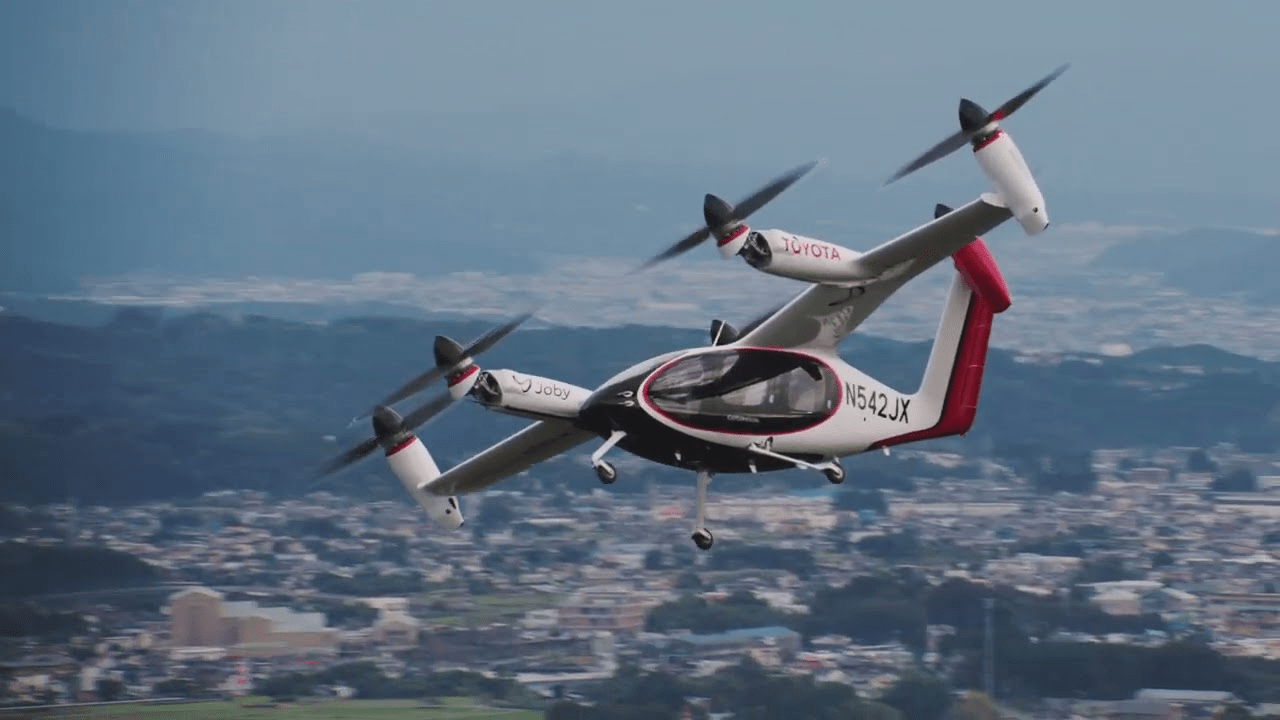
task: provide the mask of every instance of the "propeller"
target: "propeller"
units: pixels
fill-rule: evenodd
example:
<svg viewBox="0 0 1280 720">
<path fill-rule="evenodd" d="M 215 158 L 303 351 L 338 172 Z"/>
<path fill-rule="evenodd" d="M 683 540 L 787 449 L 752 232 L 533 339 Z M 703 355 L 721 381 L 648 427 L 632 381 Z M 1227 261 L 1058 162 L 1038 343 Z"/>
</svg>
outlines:
<svg viewBox="0 0 1280 720">
<path fill-rule="evenodd" d="M 1051 82 L 1066 71 L 1070 67 L 1070 63 L 1062 65 L 1038 82 L 999 106 L 996 110 L 989 113 L 978 104 L 968 99 L 960 99 L 958 112 L 961 129 L 937 144 L 917 158 L 901 168 L 884 183 L 887 185 L 919 169 L 956 151 L 972 140 L 991 124 L 1007 118 L 1020 108 Z"/>
<path fill-rule="evenodd" d="M 523 314 L 503 325 L 487 332 L 464 347 L 446 336 L 436 336 L 433 349 L 436 366 L 414 378 L 354 420 L 357 421 L 373 414 L 381 407 L 391 405 L 417 393 L 442 377 L 450 370 L 463 361 L 481 354 L 490 349 L 506 336 L 535 314 L 536 310 Z"/>
<path fill-rule="evenodd" d="M 348 466 L 366 457 L 380 446 L 389 451 L 408 438 L 410 433 L 452 405 L 454 399 L 446 393 L 439 396 L 420 406 L 402 418 L 396 411 L 384 405 L 376 407 L 371 413 L 374 435 L 335 457 L 318 470 L 317 475 L 323 477 Z"/>
<path fill-rule="evenodd" d="M 446 336 L 436 336 L 433 348 L 435 367 L 416 377 L 352 422 L 371 416 L 374 435 L 337 456 L 321 467 L 317 473 L 320 478 L 365 458 L 380 446 L 389 451 L 409 438 L 410 433 L 451 406 L 456 400 L 453 394 L 446 392 L 426 402 L 402 417 L 389 406 L 418 392 L 471 358 L 487 351 L 536 313 L 535 309 L 485 333 L 464 347 Z"/>
<path fill-rule="evenodd" d="M 783 174 L 745 198 L 735 206 L 712 194 L 705 195 L 703 209 L 705 225 L 668 248 L 639 267 L 636 271 L 642 271 L 663 261 L 684 253 L 706 241 L 715 232 L 718 236 L 722 230 L 728 231 L 734 223 L 743 221 L 818 166 L 823 161 L 815 160 L 799 166 Z"/>
</svg>

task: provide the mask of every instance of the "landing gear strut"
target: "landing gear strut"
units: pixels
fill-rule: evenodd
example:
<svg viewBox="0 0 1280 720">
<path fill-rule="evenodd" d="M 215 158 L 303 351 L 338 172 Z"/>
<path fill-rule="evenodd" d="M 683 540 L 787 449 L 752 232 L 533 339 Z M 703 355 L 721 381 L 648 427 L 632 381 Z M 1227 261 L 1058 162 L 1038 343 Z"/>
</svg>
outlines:
<svg viewBox="0 0 1280 720">
<path fill-rule="evenodd" d="M 783 461 L 791 464 L 795 467 L 819 471 L 833 484 L 841 484 L 845 478 L 845 473 L 837 458 L 818 464 L 810 463 L 772 450 L 772 436 L 762 442 L 750 444 L 746 449 L 750 452 Z"/>
<path fill-rule="evenodd" d="M 699 470 L 697 477 L 696 512 L 695 527 L 691 537 L 698 548 L 706 551 L 713 545 L 713 535 L 705 526 L 705 509 L 707 488 L 712 477 L 711 473 L 705 470 Z"/>
<path fill-rule="evenodd" d="M 592 464 L 600 481 L 607 486 L 617 480 L 617 472 L 612 464 L 601 458 L 627 434 L 622 431 L 614 431 L 602 446 L 595 451 L 591 457 Z"/>
</svg>

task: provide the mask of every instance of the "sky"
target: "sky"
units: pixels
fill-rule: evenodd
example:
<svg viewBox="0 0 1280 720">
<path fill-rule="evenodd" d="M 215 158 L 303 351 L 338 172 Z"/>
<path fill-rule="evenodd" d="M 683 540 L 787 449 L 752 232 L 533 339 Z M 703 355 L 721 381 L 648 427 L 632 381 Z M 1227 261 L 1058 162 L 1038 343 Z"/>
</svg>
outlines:
<svg viewBox="0 0 1280 720">
<path fill-rule="evenodd" d="M 196 129 L 240 133 L 372 133 L 444 146 L 494 148 L 494 152 L 584 152 L 623 159 L 735 160 L 780 169 L 819 156 L 846 172 L 882 177 L 956 128 L 955 103 L 963 95 L 991 108 L 1066 61 L 1072 68 L 1006 124 L 1036 170 L 1050 180 L 1103 188 L 1203 189 L 1236 186 L 1253 191 L 1280 192 L 1280 143 L 1273 125 L 1280 109 L 1279 3 L 1263 0 L 1212 3 L 1182 0 L 1115 0 L 851 3 L 846 0 L 647 0 L 643 3 L 504 0 L 449 1 L 223 0 L 146 1 L 8 0 L 0 4 L 0 104 L 52 125 L 81 129 L 139 130 Z M 942 177 L 972 172 L 957 161 L 943 161 L 934 172 Z"/>
</svg>

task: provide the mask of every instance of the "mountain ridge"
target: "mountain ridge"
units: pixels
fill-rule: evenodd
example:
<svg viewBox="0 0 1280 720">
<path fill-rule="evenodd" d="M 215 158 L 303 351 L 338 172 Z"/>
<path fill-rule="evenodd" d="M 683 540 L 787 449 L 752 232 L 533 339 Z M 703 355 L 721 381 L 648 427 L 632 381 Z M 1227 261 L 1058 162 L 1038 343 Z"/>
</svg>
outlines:
<svg viewBox="0 0 1280 720">
<path fill-rule="evenodd" d="M 0 314 L 0 469 L 6 479 L 0 502 L 57 502 L 73 496 L 85 502 L 115 503 L 187 497 L 211 490 L 243 487 L 289 496 L 317 487 L 309 473 L 329 457 L 368 434 L 366 426 L 345 427 L 352 415 L 430 365 L 432 340 L 438 332 L 466 341 L 489 329 L 491 323 L 400 318 L 353 318 L 321 324 L 253 316 L 229 317 L 207 312 L 171 316 L 129 307 L 99 326 L 66 325 Z M 1013 459 L 1128 446 L 1203 446 L 1232 441 L 1248 449 L 1275 450 L 1280 412 L 1280 363 L 1243 363 L 1197 345 L 1122 358 L 1071 355 L 1054 364 L 1031 361 L 996 347 L 989 353 L 977 421 L 968 435 L 911 446 Z M 487 367 L 506 367 L 592 387 L 635 362 L 678 348 L 706 345 L 706 331 L 632 326 L 602 329 L 555 327 L 515 332 L 479 361 Z M 516 430 L 525 423 L 463 403 L 418 432 L 443 466 L 451 466 Z M 892 387 L 915 387 L 931 345 L 855 335 L 841 347 L 844 358 Z M 399 497 L 383 466 L 371 460 L 323 485 L 361 496 Z M 540 478 L 588 489 L 598 486 L 576 452 L 508 486 L 519 490 Z M 686 481 L 681 472 L 637 461 L 625 468 L 619 491 L 634 491 L 650 481 Z M 814 482 L 810 474 L 785 473 L 741 482 Z M 850 475 L 890 459 L 851 457 Z M 1181 367 L 1224 357 L 1229 363 L 1194 374 Z"/>
<path fill-rule="evenodd" d="M 507 161 L 469 156 L 465 148 L 450 148 L 448 122 L 422 147 L 409 147 L 393 139 L 342 135 L 231 136 L 198 131 L 132 132 L 73 131 L 50 127 L 0 108 L 0 216 L 6 217 L 6 242 L 0 246 L 0 290 L 51 293 L 74 291 L 84 279 L 149 271 L 204 277 L 280 276 L 345 279 L 362 272 L 393 271 L 408 265 L 433 273 L 482 269 L 507 273 L 539 266 L 554 254 L 641 258 L 650 256 L 701 223 L 700 200 L 709 191 L 734 200 L 805 157 L 769 170 L 735 156 L 714 164 L 672 160 L 623 161 L 595 152 L 550 147 Z M 975 167 L 963 182 L 914 176 L 887 191 L 838 167 L 824 167 L 762 211 L 757 221 L 855 247 L 870 247 L 929 220 L 934 203 L 958 204 L 990 188 Z M 1156 222 L 1247 222 L 1247 217 L 1272 218 L 1273 199 L 1234 194 L 1112 193 L 1057 186 L 1051 176 L 1041 180 L 1056 223 L 1091 221 L 1132 224 L 1136 211 Z"/>
</svg>

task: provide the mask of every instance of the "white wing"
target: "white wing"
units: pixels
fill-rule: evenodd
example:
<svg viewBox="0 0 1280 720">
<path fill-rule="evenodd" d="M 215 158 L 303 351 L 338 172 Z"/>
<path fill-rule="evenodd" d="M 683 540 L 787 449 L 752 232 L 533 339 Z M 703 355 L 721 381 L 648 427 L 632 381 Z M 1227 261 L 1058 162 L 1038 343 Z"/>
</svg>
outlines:
<svg viewBox="0 0 1280 720">
<path fill-rule="evenodd" d="M 454 495 L 471 493 L 483 489 L 533 465 L 551 458 L 595 437 L 594 433 L 582 430 L 564 420 L 541 420 L 531 425 L 426 483 L 421 489 L 436 495 Z"/>
<path fill-rule="evenodd" d="M 979 236 L 986 233 L 1013 216 L 993 195 L 986 194 L 962 207 L 881 245 L 861 256 L 859 261 L 872 277 L 879 276 L 861 288 L 843 288 L 820 284 L 813 285 L 741 337 L 733 344 L 756 347 L 833 349 L 903 284 L 954 253 Z"/>
</svg>

